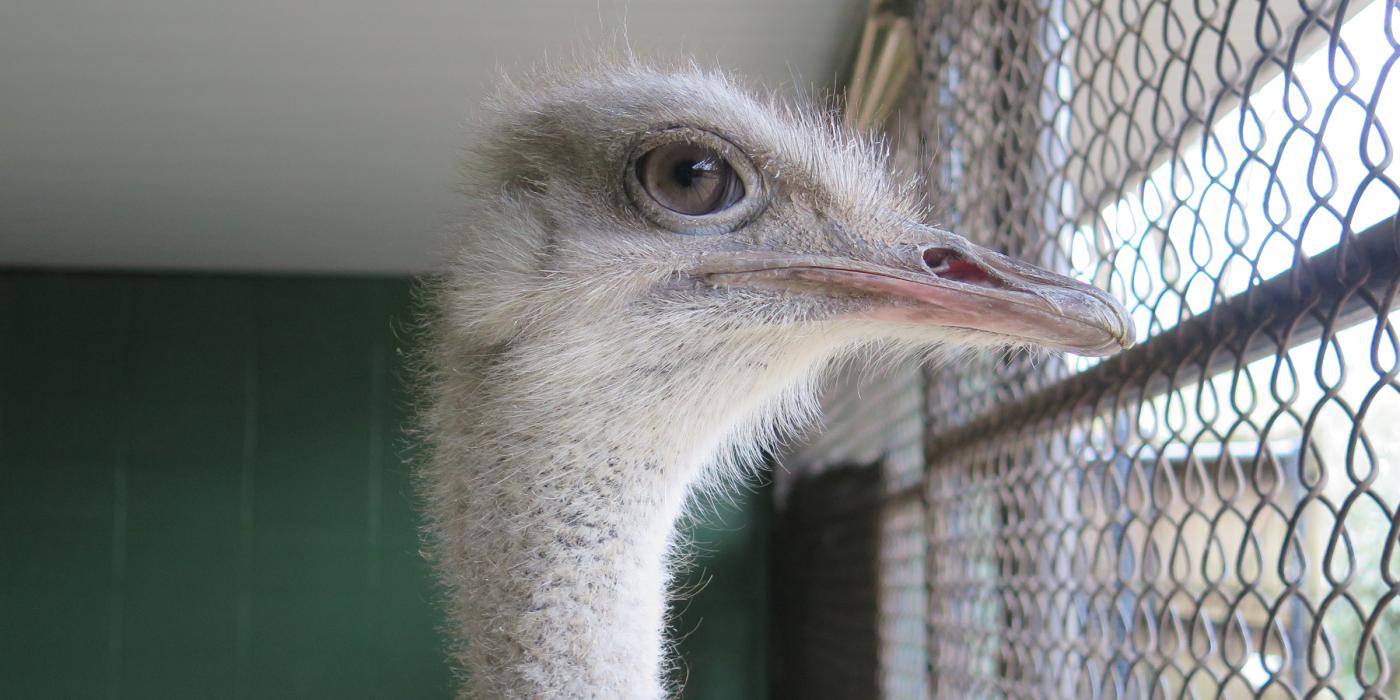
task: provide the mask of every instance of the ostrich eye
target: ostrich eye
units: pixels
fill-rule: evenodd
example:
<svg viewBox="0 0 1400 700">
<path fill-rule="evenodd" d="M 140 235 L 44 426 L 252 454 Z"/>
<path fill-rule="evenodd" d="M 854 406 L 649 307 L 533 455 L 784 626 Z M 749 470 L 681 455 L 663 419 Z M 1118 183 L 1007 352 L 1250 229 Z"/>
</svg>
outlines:
<svg viewBox="0 0 1400 700">
<path fill-rule="evenodd" d="M 768 198 L 763 176 L 744 151 L 724 137 L 706 130 L 684 126 L 677 126 L 639 135 L 622 174 L 624 188 L 633 208 L 658 228 L 685 235 L 711 235 L 729 233 L 751 222 L 765 210 Z"/>
<path fill-rule="evenodd" d="M 699 144 L 683 142 L 675 142 L 659 146 L 644 154 L 637 162 L 637 178 L 647 194 L 661 206 L 676 213 L 688 216 L 701 216 L 722 211 L 731 207 L 745 197 L 745 189 L 742 180 L 728 161 L 719 152 Z"/>
</svg>

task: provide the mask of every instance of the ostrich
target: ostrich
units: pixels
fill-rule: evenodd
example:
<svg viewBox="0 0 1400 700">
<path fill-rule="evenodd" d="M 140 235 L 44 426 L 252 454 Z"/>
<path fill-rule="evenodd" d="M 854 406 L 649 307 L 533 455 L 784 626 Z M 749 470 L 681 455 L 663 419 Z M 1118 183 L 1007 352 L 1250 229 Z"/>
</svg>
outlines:
<svg viewBox="0 0 1400 700">
<path fill-rule="evenodd" d="M 1015 344 L 1103 356 L 1133 343 L 1132 322 L 1117 301 L 1098 289 L 978 247 L 961 236 L 924 225 L 917 199 L 887 173 L 878 149 L 825 118 L 745 90 L 726 75 L 695 67 L 660 68 L 628 60 L 602 67 L 538 75 L 525 85 L 506 83 L 491 107 L 480 150 L 465 168 L 471 210 L 449 270 L 430 292 L 422 427 L 431 453 L 420 470 L 431 556 L 443 586 L 456 662 L 466 669 L 461 697 L 652 699 L 666 695 L 665 615 L 674 526 L 695 489 L 722 482 L 814 413 L 816 378 L 834 360 L 865 350 L 930 354 Z"/>
</svg>

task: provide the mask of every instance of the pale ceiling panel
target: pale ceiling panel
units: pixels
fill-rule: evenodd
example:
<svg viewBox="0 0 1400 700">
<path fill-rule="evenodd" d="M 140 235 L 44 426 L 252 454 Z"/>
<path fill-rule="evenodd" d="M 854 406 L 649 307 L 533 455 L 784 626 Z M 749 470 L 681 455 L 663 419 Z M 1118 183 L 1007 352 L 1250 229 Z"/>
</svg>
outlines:
<svg viewBox="0 0 1400 700">
<path fill-rule="evenodd" d="M 517 70 L 547 55 L 569 55 L 579 48 L 606 43 L 625 25 L 629 43 L 640 52 L 690 53 L 772 86 L 829 86 L 855 40 L 865 0 L 708 0 L 483 2 L 334 0 L 202 2 L 175 0 L 21 0 L 0 5 L 0 265 L 399 273 L 428 269 L 457 205 L 454 170 L 467 138 L 463 125 L 488 89 L 497 66 Z"/>
</svg>

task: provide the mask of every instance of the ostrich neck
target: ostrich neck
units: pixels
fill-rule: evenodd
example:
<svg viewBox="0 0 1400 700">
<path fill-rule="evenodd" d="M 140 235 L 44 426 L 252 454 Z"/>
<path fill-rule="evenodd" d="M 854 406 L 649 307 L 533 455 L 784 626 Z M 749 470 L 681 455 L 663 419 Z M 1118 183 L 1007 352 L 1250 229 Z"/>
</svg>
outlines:
<svg viewBox="0 0 1400 700">
<path fill-rule="evenodd" d="M 466 422 L 460 443 L 473 446 L 460 455 L 466 468 L 447 468 L 458 488 L 431 490 L 452 495 L 435 506 L 445 553 L 440 564 L 450 580 L 468 674 L 466 697 L 660 698 L 665 694 L 668 555 L 689 488 L 729 441 L 752 439 L 752 427 L 777 410 L 777 401 L 805 370 L 775 371 L 765 365 L 748 372 L 729 363 L 724 388 L 698 382 L 705 391 L 697 395 L 696 367 L 674 366 L 659 372 L 625 366 L 590 378 L 592 390 L 528 391 L 505 374 L 480 384 L 471 403 L 510 409 L 479 408 Z"/>
<path fill-rule="evenodd" d="M 508 536 L 487 525 L 477 537 L 492 546 L 477 559 L 494 570 L 494 576 L 470 592 L 487 606 L 478 628 L 468 632 L 468 643 L 483 646 L 471 667 L 482 697 L 578 697 L 653 698 L 662 696 L 668 548 L 689 479 L 679 479 L 687 465 L 661 463 L 655 455 L 639 450 L 590 450 L 582 454 L 555 440 L 558 432 L 523 450 L 536 455 L 528 465 L 504 460 L 499 467 L 517 475 L 531 474 L 534 483 L 526 485 L 503 483 L 482 492 L 505 517 Z"/>
</svg>

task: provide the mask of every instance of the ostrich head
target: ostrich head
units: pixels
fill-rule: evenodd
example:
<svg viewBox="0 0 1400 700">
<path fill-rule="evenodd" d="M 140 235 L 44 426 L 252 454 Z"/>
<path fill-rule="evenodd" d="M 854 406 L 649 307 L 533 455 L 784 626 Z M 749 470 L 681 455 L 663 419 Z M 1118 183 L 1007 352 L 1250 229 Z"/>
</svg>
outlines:
<svg viewBox="0 0 1400 700">
<path fill-rule="evenodd" d="M 630 64 L 550 76 L 501 92 L 481 150 L 467 168 L 472 210 L 451 269 L 438 293 L 427 432 L 434 452 L 424 480 L 437 559 L 474 689 L 484 696 L 653 697 L 659 694 L 666 560 L 672 526 L 690 487 L 724 457 L 771 437 L 770 427 L 810 407 L 812 379 L 829 361 L 870 345 L 916 350 L 1024 344 L 1091 355 L 1105 355 L 1132 344 L 1133 328 L 1124 309 L 1103 291 L 976 246 L 962 236 L 925 225 L 915 197 L 890 178 L 876 149 L 818 117 L 742 90 L 726 77 L 697 69 L 661 70 Z"/>
<path fill-rule="evenodd" d="M 497 105 L 495 130 L 474 170 L 473 191 L 492 195 L 478 204 L 472 239 L 459 254 L 458 319 L 479 341 L 502 342 L 582 325 L 645 338 L 667 348 L 719 341 L 762 342 L 764 333 L 828 345 L 888 341 L 922 346 L 1026 344 L 1089 355 L 1104 355 L 1133 344 L 1132 323 L 1120 304 L 1100 290 L 976 246 L 962 236 L 925 225 L 909 186 L 893 183 L 876 148 L 812 115 L 746 93 L 726 77 L 697 70 L 660 71 L 633 67 L 559 77 L 505 90 Z M 820 337 L 800 332 L 820 328 Z"/>
</svg>

